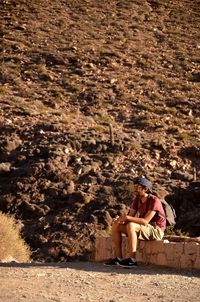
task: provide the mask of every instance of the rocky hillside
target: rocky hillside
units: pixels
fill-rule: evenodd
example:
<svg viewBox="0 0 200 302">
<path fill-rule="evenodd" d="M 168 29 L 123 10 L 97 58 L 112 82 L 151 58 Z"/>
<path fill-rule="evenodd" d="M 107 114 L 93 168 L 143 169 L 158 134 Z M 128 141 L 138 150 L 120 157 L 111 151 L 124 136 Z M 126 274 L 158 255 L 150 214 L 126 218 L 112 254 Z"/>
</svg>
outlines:
<svg viewBox="0 0 200 302">
<path fill-rule="evenodd" d="M 22 231 L 33 252 L 33 260 L 42 261 L 63 261 L 75 259 L 87 259 L 93 247 L 93 241 L 97 233 L 104 231 L 108 233 L 113 215 L 123 211 L 130 199 L 131 185 L 135 176 L 145 175 L 153 182 L 155 191 L 174 205 L 177 213 L 176 229 L 180 229 L 192 236 L 200 236 L 200 109 L 199 34 L 200 19 L 198 1 L 188 0 L 134 0 L 113 0 L 109 1 L 99 0 L 2 0 L 0 4 L 1 27 L 0 32 L 1 43 L 0 100 L 0 210 L 4 212 L 14 214 L 21 224 Z"/>
</svg>

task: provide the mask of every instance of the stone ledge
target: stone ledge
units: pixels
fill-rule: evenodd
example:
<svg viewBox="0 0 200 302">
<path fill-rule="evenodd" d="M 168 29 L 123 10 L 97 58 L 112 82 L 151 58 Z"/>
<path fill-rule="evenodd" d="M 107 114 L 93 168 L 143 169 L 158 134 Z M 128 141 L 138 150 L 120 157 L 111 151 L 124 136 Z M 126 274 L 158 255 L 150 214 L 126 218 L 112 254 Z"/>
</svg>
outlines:
<svg viewBox="0 0 200 302">
<path fill-rule="evenodd" d="M 191 269 L 200 269 L 200 244 L 199 240 L 188 240 L 170 241 L 167 239 L 160 241 L 138 241 L 137 261 L 143 263 L 169 267 L 184 269 L 186 268 Z M 102 261 L 114 257 L 114 251 L 111 237 L 97 237 L 95 243 L 95 251 L 92 257 L 92 260 L 97 261 Z M 124 236 L 122 239 L 122 250 L 124 258 L 129 256 L 128 238 Z"/>
</svg>

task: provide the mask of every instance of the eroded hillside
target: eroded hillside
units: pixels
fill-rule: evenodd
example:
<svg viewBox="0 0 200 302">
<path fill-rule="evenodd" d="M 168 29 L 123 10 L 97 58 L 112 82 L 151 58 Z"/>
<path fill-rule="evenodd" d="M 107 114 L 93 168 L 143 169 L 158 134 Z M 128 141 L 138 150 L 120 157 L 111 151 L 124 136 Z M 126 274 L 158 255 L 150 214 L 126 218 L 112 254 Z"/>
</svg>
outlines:
<svg viewBox="0 0 200 302">
<path fill-rule="evenodd" d="M 0 5 L 1 23 L 0 35 L 1 39 L 0 136 L 0 209 L 5 212 L 13 213 L 21 222 L 24 236 L 33 249 L 33 259 L 41 261 L 62 261 L 79 257 L 85 259 L 92 250 L 93 240 L 97 232 L 104 230 L 108 231 L 114 215 L 124 210 L 123 202 L 128 203 L 133 178 L 139 175 L 146 175 L 153 183 L 156 191 L 163 196 L 167 195 L 177 212 L 177 227 L 193 236 L 200 236 L 199 214 L 200 200 L 200 169 L 199 64 L 199 29 L 200 19 L 198 1 L 187 0 L 179 1 L 146 0 L 132 1 L 58 0 L 54 1 L 42 0 L 25 1 L 21 0 L 2 0 Z"/>
</svg>

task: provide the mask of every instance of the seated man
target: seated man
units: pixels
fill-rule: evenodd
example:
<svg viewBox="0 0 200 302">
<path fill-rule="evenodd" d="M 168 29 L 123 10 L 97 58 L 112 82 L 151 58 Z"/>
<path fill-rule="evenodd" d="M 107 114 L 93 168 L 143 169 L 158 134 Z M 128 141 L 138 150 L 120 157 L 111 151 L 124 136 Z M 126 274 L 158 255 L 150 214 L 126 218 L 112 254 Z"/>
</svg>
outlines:
<svg viewBox="0 0 200 302">
<path fill-rule="evenodd" d="M 131 268 L 137 265 L 136 257 L 137 241 L 138 238 L 142 240 L 161 240 L 164 235 L 164 231 L 166 227 L 166 219 L 162 204 L 159 198 L 152 195 L 152 186 L 150 181 L 149 181 L 144 177 L 140 177 L 134 185 L 134 198 L 131 205 L 130 210 L 128 215 L 117 216 L 114 220 L 112 228 L 112 239 L 114 243 L 115 253 L 116 258 L 112 259 L 104 264 L 108 266 L 118 265 L 127 268 Z M 126 259 L 122 259 L 122 251 L 121 247 L 122 237 L 122 232 L 128 236 L 129 243 L 130 257 Z"/>
</svg>

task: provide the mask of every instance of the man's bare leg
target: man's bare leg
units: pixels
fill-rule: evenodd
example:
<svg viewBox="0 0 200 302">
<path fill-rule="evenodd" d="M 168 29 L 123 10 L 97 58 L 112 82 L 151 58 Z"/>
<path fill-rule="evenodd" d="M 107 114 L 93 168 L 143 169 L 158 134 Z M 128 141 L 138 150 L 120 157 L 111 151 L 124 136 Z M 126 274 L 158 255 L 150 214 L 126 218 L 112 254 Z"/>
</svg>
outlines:
<svg viewBox="0 0 200 302">
<path fill-rule="evenodd" d="M 126 225 L 126 232 L 128 236 L 129 244 L 130 257 L 135 259 L 136 258 L 136 254 L 138 237 L 138 233 L 140 230 L 140 225 L 136 223 L 131 222 Z"/>
<path fill-rule="evenodd" d="M 119 258 L 122 258 L 122 233 L 127 234 L 127 232 L 126 225 L 120 224 L 116 222 L 115 221 L 112 227 L 112 238 L 114 245 L 115 252 L 115 256 Z"/>
</svg>

